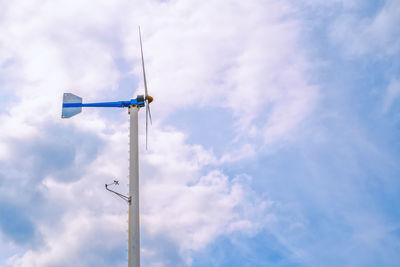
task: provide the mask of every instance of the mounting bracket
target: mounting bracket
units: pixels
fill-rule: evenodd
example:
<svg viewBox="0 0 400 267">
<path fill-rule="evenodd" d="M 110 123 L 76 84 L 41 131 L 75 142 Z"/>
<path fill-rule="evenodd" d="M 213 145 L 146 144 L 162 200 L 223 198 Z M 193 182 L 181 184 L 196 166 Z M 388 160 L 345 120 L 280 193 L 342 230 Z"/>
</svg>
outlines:
<svg viewBox="0 0 400 267">
<path fill-rule="evenodd" d="M 129 195 L 129 197 L 117 192 L 113 190 L 108 188 L 111 185 L 119 185 L 119 181 L 118 180 L 114 180 L 113 183 L 107 184 L 105 184 L 105 186 L 106 190 L 107 190 L 115 194 L 130 204 L 131 202 L 131 198 Z"/>
</svg>

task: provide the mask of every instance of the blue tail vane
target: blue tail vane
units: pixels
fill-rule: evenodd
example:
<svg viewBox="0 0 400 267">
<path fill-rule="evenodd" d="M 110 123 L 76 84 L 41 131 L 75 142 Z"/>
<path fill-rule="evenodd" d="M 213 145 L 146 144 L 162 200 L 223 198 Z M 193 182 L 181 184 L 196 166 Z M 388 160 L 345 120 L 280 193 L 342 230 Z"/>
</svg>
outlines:
<svg viewBox="0 0 400 267">
<path fill-rule="evenodd" d="M 63 97 L 62 118 L 69 118 L 81 112 L 82 110 L 82 98 L 71 93 L 64 93 Z"/>
</svg>

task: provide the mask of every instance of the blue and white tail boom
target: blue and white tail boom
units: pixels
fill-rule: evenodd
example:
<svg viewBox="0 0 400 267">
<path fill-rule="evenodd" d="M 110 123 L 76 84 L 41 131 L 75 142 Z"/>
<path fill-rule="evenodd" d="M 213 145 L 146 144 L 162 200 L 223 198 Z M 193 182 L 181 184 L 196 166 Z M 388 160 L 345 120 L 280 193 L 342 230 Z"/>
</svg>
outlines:
<svg viewBox="0 0 400 267">
<path fill-rule="evenodd" d="M 83 107 L 117 107 L 122 108 L 132 106 L 145 107 L 145 97 L 142 95 L 138 95 L 136 99 L 132 99 L 128 101 L 107 102 L 93 103 L 82 103 L 82 98 L 71 93 L 64 93 L 63 98 L 62 114 L 61 118 L 69 118 L 81 112 Z"/>
</svg>

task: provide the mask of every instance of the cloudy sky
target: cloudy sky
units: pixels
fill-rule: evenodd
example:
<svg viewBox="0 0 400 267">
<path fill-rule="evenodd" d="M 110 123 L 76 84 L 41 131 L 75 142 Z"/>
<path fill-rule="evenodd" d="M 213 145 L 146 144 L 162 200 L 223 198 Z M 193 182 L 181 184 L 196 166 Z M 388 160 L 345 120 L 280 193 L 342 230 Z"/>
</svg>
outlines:
<svg viewBox="0 0 400 267">
<path fill-rule="evenodd" d="M 168 266 L 400 266 L 400 258 L 400 2 L 396 0 L 298 0 L 231 0 L 112 1 L 64 0 L 0 0 L 0 266 L 14 267 L 127 266 L 127 204 L 104 189 L 104 185 L 116 178 L 122 182 L 117 191 L 128 192 L 128 115 L 125 109 L 87 109 L 72 119 L 61 119 L 62 92 L 70 92 L 83 97 L 87 102 L 127 100 L 143 93 L 138 28 L 141 24 L 149 88 L 155 100 L 152 104 L 153 123 L 149 135 L 149 150 L 145 151 L 144 110 L 140 111 L 141 254 L 143 266 L 159 267 Z"/>
</svg>

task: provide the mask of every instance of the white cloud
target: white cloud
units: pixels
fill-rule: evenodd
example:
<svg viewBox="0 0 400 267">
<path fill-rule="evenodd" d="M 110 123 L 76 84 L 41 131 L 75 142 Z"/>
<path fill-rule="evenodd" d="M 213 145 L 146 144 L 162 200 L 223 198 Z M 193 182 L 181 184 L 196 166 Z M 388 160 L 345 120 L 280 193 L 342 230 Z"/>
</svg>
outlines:
<svg viewBox="0 0 400 267">
<path fill-rule="evenodd" d="M 309 85 L 307 73 L 310 67 L 303 48 L 298 45 L 302 29 L 297 20 L 288 18 L 292 13 L 287 2 L 263 1 L 210 1 L 206 2 L 190 1 L 152 2 L 142 3 L 127 1 L 99 1 L 94 4 L 89 1 L 53 1 L 44 3 L 24 1 L 14 4 L 5 3 L 5 14 L 0 21 L 3 30 L 0 39 L 0 62 L 11 61 L 5 72 L 11 76 L 1 75 L 1 88 L 13 88 L 17 101 L 0 120 L 3 126 L 0 136 L 0 148 L 6 148 L 0 158 L 7 161 L 13 144 L 40 135 L 46 137 L 47 133 L 42 131 L 47 123 L 74 128 L 97 135 L 106 144 L 96 159 L 81 170 L 82 178 L 72 183 L 57 182 L 50 174 L 43 181 L 41 193 L 51 202 L 63 207 L 61 220 L 53 225 L 47 225 L 44 218 L 36 218 L 45 245 L 9 259 L 13 266 L 61 266 L 66 259 L 81 266 L 95 262 L 89 258 L 86 263 L 78 263 L 82 248 L 97 237 L 97 232 L 117 227 L 111 246 L 115 246 L 122 236 L 121 223 L 123 208 L 114 208 L 118 203 L 100 186 L 114 177 L 123 177 L 127 172 L 127 123 L 120 124 L 117 120 L 100 117 L 96 111 L 88 111 L 71 120 L 60 121 L 61 94 L 65 91 L 76 93 L 94 101 L 118 87 L 119 79 L 126 73 L 120 73 L 114 60 L 122 57 L 135 66 L 133 73 L 136 77 L 141 78 L 137 32 L 137 24 L 142 25 L 149 84 L 151 91 L 155 98 L 152 108 L 155 123 L 151 133 L 151 153 L 142 155 L 142 198 L 143 230 L 154 236 L 166 233 L 170 241 L 175 243 L 189 265 L 192 251 L 199 251 L 220 236 L 240 232 L 254 234 L 268 223 L 268 207 L 271 203 L 255 196 L 245 175 L 229 176 L 217 167 L 219 163 L 238 161 L 257 152 L 254 139 L 270 145 L 293 136 L 303 120 L 309 116 L 317 99 L 317 89 Z M 165 120 L 171 112 L 198 107 L 206 108 L 214 106 L 225 108 L 234 113 L 238 128 L 238 136 L 250 137 L 250 143 L 237 139 L 239 150 L 225 153 L 220 159 L 201 145 L 186 145 L 185 134 L 165 124 Z M 75 165 L 85 156 L 79 154 L 75 159 Z"/>
<path fill-rule="evenodd" d="M 244 144 L 237 149 L 232 150 L 223 154 L 219 160 L 219 164 L 234 162 L 237 162 L 243 159 L 251 157 L 255 155 L 256 155 L 256 148 L 252 145 L 248 144 Z"/>
<path fill-rule="evenodd" d="M 353 12 L 345 13 L 338 18 L 332 26 L 331 32 L 330 34 L 333 41 L 341 45 L 345 53 L 350 56 L 360 56 L 366 54 L 374 54 L 375 56 L 382 57 L 392 56 L 396 54 L 400 51 L 400 41 L 398 37 L 400 34 L 400 30 L 397 26 L 400 22 L 400 5 L 398 1 L 394 0 L 387 0 L 381 10 L 372 17 L 362 16 L 358 13 L 358 9 Z M 362 6 L 361 2 L 358 6 Z"/>
<path fill-rule="evenodd" d="M 282 18 L 291 12 L 288 5 L 271 1 L 246 3 L 238 1 L 234 4 L 217 1 L 202 3 L 185 2 L 181 1 L 143 6 L 141 13 L 134 4 L 122 0 L 112 5 L 104 1 L 92 6 L 85 2 L 47 2 L 32 16 L 33 4 L 9 6 L 2 24 L 10 25 L 2 35 L 0 44 L 6 54 L 1 57 L 15 61 L 8 72 L 13 74 L 12 79 L 5 79 L 5 84 L 13 85 L 20 102 L 11 109 L 25 120 L 29 119 L 33 123 L 59 119 L 61 93 L 65 91 L 74 92 L 94 101 L 106 91 L 115 89 L 120 75 L 114 63 L 115 58 L 121 57 L 130 58 L 139 63 L 138 53 L 137 26 L 140 22 L 143 26 L 148 74 L 151 91 L 155 96 L 157 105 L 153 104 L 153 112 L 160 121 L 171 112 L 188 107 L 220 106 L 230 109 L 235 114 L 240 135 L 247 134 L 249 128 L 254 130 L 256 124 L 259 131 L 252 131 L 251 136 L 263 136 L 266 143 L 271 144 L 294 132 L 299 123 L 310 114 L 316 99 L 316 89 L 307 84 L 308 64 L 302 48 L 297 45 L 301 31 L 300 24 L 294 19 Z M 141 78 L 140 64 L 136 64 L 134 73 Z M 116 42 L 108 42 L 107 38 L 115 38 Z M 244 18 L 243 13 L 253 14 Z M 264 112 L 266 105 L 270 112 Z M 87 123 L 94 121 L 81 119 Z M 265 125 L 260 127 L 259 122 Z"/>
<path fill-rule="evenodd" d="M 105 266 L 107 254 L 111 254 L 112 250 L 120 244 L 120 239 L 124 238 L 123 233 L 125 233 L 116 227 L 122 228 L 123 217 L 115 215 L 96 214 L 84 213 L 76 210 L 72 211 L 64 216 L 56 226 L 46 227 L 41 227 L 40 231 L 46 242 L 44 246 L 33 250 L 29 250 L 21 257 L 16 255 L 10 258 L 8 262 L 11 266 L 26 267 L 59 266 L 75 266 L 79 267 L 97 263 Z M 123 259 L 115 259 L 113 266 L 124 266 Z M 94 253 L 87 253 L 94 248 L 98 251 Z"/>
<path fill-rule="evenodd" d="M 308 5 L 320 7 L 325 7 L 332 8 L 336 6 L 339 6 L 345 9 L 346 10 L 350 10 L 356 8 L 357 8 L 362 4 L 362 0 L 333 0 L 329 1 L 319 0 L 305 0 L 301 1 Z"/>
<path fill-rule="evenodd" d="M 201 176 L 204 167 L 213 163 L 215 157 L 197 145 L 186 145 L 182 133 L 169 129 L 155 131 L 153 142 L 154 149 L 148 154 L 142 154 L 141 207 L 142 230 L 154 237 L 160 236 L 167 237 L 177 248 L 181 257 L 190 265 L 192 254 L 204 248 L 219 236 L 240 232 L 250 235 L 254 235 L 268 224 L 270 202 L 257 197 L 251 189 L 249 177 L 243 175 L 231 179 L 216 168 Z M 92 248 L 99 240 L 107 240 L 107 245 L 98 250 L 103 251 L 99 261 L 108 255 L 112 249 L 121 245 L 126 238 L 126 206 L 122 201 L 105 191 L 103 185 L 116 177 L 121 179 L 121 186 L 127 182 L 125 176 L 128 162 L 121 163 L 121 155 L 127 155 L 127 131 L 115 133 L 107 137 L 109 142 L 97 159 L 81 171 L 83 178 L 71 183 L 58 182 L 48 175 L 39 189 L 46 198 L 62 216 L 55 223 L 49 223 L 41 218 L 36 218 L 44 244 L 36 249 L 28 250 L 23 255 L 15 255 L 9 259 L 10 266 L 66 266 L 73 263 L 77 266 L 86 266 L 96 261 L 90 257 L 81 262 L 79 261 L 86 249 Z M 144 246 L 143 250 L 153 253 L 161 253 L 153 248 Z M 126 188 L 122 186 L 116 189 L 123 193 Z M 157 258 L 153 261 L 151 257 L 146 260 L 154 263 Z"/>
<path fill-rule="evenodd" d="M 177 244 L 184 254 L 190 251 L 195 251 L 203 248 L 218 236 L 234 231 L 257 231 L 266 221 L 268 203 L 251 196 L 254 192 L 249 188 L 249 179 L 242 177 L 231 179 L 218 170 L 212 170 L 204 175 L 200 175 L 205 165 L 214 164 L 212 155 L 196 146 L 190 145 L 185 145 L 184 140 L 179 133 L 168 131 L 164 132 L 158 131 L 158 138 L 153 142 L 154 150 L 151 154 L 145 154 L 143 160 L 147 164 L 151 165 L 145 169 L 159 170 L 143 179 L 142 197 L 143 201 L 143 228 L 152 235 L 166 235 Z"/>
<path fill-rule="evenodd" d="M 6 114 L 4 115 L 0 115 L 0 124 L 2 129 L 0 132 L 0 160 L 3 161 L 8 160 L 12 156 L 13 152 L 9 145 L 10 143 L 17 142 L 26 138 L 36 136 L 38 133 L 38 129 L 30 124 L 23 121 L 23 119 Z"/>
<path fill-rule="evenodd" d="M 192 2 L 177 2 L 178 7 L 165 5 L 160 9 L 166 13 L 171 12 L 171 16 L 163 17 L 164 24 L 145 35 L 146 55 L 151 88 L 157 100 L 157 105 L 154 105 L 154 112 L 166 117 L 170 112 L 191 107 L 217 106 L 227 108 L 233 112 L 236 118 L 240 136 L 246 134 L 253 124 L 265 123 L 266 127 L 259 130 L 259 136 L 265 136 L 266 142 L 271 144 L 283 135 L 292 134 L 299 122 L 309 115 L 316 100 L 316 88 L 309 86 L 307 72 L 310 66 L 305 57 L 305 50 L 298 45 L 301 26 L 295 19 L 282 18 L 291 12 L 285 3 L 266 2 L 241 2 L 230 3 L 214 1 L 205 3 L 196 3 L 195 9 Z M 275 114 L 283 114 L 288 109 L 293 110 L 297 115 L 290 114 L 280 117 L 280 122 L 276 121 Z M 271 141 L 268 132 L 279 132 Z M 140 70 L 139 65 L 135 72 L 139 75 Z M 266 105 L 271 112 L 265 112 Z M 126 36 L 134 36 L 134 31 Z M 296 97 L 296 101 L 287 100 Z M 243 14 L 252 14 L 244 17 Z M 183 18 L 187 18 L 183 24 Z"/>
</svg>

